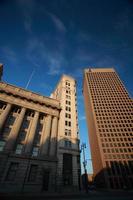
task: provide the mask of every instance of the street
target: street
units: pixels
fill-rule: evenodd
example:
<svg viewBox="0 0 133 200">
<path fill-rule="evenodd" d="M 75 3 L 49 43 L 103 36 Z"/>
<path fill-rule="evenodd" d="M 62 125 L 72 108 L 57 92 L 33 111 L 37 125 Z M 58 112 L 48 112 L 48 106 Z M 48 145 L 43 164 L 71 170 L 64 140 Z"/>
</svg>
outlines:
<svg viewBox="0 0 133 200">
<path fill-rule="evenodd" d="M 17 200 L 34 200 L 53 199 L 68 200 L 77 199 L 83 200 L 81 199 L 98 200 L 132 200 L 133 198 L 133 191 L 89 191 L 89 193 L 88 194 L 81 192 L 77 193 L 59 194 L 55 193 L 57 194 L 44 193 L 46 194 L 21 194 L 23 195 L 17 194 L 12 195 L 10 194 L 0 194 L 0 200 L 12 200 L 10 199 Z"/>
</svg>

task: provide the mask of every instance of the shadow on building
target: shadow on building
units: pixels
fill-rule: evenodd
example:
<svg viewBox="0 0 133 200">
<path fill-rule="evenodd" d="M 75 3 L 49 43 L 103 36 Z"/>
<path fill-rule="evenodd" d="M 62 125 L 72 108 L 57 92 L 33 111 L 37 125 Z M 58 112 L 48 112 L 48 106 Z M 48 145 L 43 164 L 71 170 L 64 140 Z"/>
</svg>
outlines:
<svg viewBox="0 0 133 200">
<path fill-rule="evenodd" d="M 132 190 L 133 188 L 133 162 L 132 160 L 128 160 L 130 161 L 123 163 L 120 161 L 110 161 L 110 167 L 106 168 L 102 170 L 97 174 L 94 177 L 93 183 L 96 187 L 97 188 L 102 188 L 115 189 L 119 189 Z"/>
<path fill-rule="evenodd" d="M 40 193 L 47 192 L 55 192 L 72 191 L 76 191 L 80 190 L 80 159 L 75 150 L 75 144 L 71 143 L 71 146 L 64 146 L 66 139 L 63 139 L 59 141 L 55 138 L 51 140 L 48 138 L 43 146 L 47 145 L 47 151 L 41 155 L 41 145 L 40 150 L 37 155 L 32 155 L 32 148 L 29 154 L 25 153 L 25 146 L 21 154 L 15 154 L 16 144 L 11 152 L 7 151 L 0 152 L 0 192 L 8 193 L 13 192 L 36 192 Z M 54 144 L 56 146 L 55 151 L 52 156 L 50 155 L 51 147 L 52 149 Z M 74 168 L 75 163 L 73 162 L 78 162 L 78 168 Z M 76 160 L 72 159 L 76 155 Z"/>
</svg>

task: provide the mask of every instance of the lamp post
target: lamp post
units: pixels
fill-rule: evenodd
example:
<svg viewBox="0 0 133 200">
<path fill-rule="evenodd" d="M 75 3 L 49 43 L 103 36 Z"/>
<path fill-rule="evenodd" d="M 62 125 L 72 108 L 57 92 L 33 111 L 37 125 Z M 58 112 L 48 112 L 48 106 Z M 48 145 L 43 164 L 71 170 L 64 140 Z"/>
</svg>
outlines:
<svg viewBox="0 0 133 200">
<path fill-rule="evenodd" d="M 82 143 L 81 148 L 81 152 L 83 152 L 83 164 L 84 168 L 85 180 L 85 188 L 87 194 L 88 192 L 88 182 L 87 171 L 86 167 L 87 163 L 87 161 L 85 157 L 85 152 L 86 144 L 84 143 Z"/>
</svg>

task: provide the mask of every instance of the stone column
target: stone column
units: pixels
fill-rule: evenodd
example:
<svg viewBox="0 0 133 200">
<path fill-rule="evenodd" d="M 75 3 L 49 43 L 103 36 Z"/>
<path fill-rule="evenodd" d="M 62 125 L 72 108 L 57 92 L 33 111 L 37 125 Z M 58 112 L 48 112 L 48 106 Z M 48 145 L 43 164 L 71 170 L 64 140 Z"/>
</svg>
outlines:
<svg viewBox="0 0 133 200">
<path fill-rule="evenodd" d="M 50 137 L 50 149 L 49 154 L 50 156 L 54 156 L 56 153 L 57 138 L 57 130 L 58 120 L 56 116 L 54 116 L 52 122 L 51 139 Z"/>
<path fill-rule="evenodd" d="M 30 154 L 32 149 L 34 139 L 35 135 L 38 122 L 39 116 L 39 112 L 35 111 L 35 114 L 33 119 L 32 122 L 28 135 L 28 136 L 25 147 L 25 153 L 26 153 Z"/>
<path fill-rule="evenodd" d="M 3 110 L 2 114 L 0 116 L 0 133 L 6 120 L 8 116 L 11 109 L 11 104 L 8 103 L 5 109 L 6 110 Z"/>
<path fill-rule="evenodd" d="M 15 122 L 11 130 L 10 134 L 8 138 L 8 141 L 7 141 L 5 149 L 8 150 L 13 150 L 14 146 L 15 143 L 18 136 L 18 134 L 22 124 L 26 110 L 26 108 L 22 108 L 20 114 L 19 115 L 15 121 Z"/>
<path fill-rule="evenodd" d="M 57 189 L 59 193 L 63 188 L 63 154 L 61 153 L 62 154 L 58 154 L 58 158 L 57 169 L 57 177 L 56 179 Z"/>
<path fill-rule="evenodd" d="M 48 154 L 48 150 L 50 137 L 51 126 L 52 116 L 50 115 L 49 114 L 46 118 L 46 122 L 44 132 L 42 133 L 43 135 L 43 140 L 41 146 L 41 155 L 47 155 Z"/>
<path fill-rule="evenodd" d="M 72 162 L 73 170 L 73 186 L 79 187 L 78 186 L 78 171 L 77 160 L 77 156 L 75 155 L 72 156 L 72 160 L 73 164 Z"/>
</svg>

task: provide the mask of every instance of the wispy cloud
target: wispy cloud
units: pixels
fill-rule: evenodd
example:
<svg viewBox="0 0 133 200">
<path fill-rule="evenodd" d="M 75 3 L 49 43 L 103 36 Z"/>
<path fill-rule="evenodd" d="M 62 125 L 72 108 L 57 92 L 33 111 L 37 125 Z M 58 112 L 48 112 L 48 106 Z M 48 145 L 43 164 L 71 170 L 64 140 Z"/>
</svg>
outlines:
<svg viewBox="0 0 133 200">
<path fill-rule="evenodd" d="M 32 33 L 32 29 L 33 19 L 35 12 L 37 9 L 40 13 L 41 11 L 44 15 L 44 13 L 49 16 L 57 30 L 62 33 L 65 33 L 67 30 L 64 24 L 60 18 L 56 15 L 48 11 L 43 7 L 39 7 L 41 6 L 34 0 L 19 0 L 17 1 L 23 16 L 24 20 L 24 27 L 27 32 Z"/>
<path fill-rule="evenodd" d="M 33 18 L 32 20 L 35 6 L 35 0 L 17 0 L 18 5 L 22 13 L 24 21 L 24 26 L 25 30 L 29 33 L 32 33 L 32 24 Z"/>
<path fill-rule="evenodd" d="M 49 58 L 49 66 L 48 64 L 49 68 L 48 74 L 51 75 L 57 75 L 63 73 L 63 68 L 62 70 L 63 64 L 63 59 L 60 55 L 58 58 L 54 57 Z"/>
<path fill-rule="evenodd" d="M 36 38 L 32 38 L 28 41 L 27 48 L 27 56 L 28 58 L 34 65 L 39 67 L 41 65 L 45 63 L 46 66 L 43 66 L 47 68 L 47 72 L 46 73 L 50 75 L 57 75 L 63 73 L 64 69 L 63 68 L 63 63 L 65 63 L 65 58 L 64 58 L 62 53 L 58 50 L 56 52 L 51 50 L 51 49 L 46 46 L 40 39 Z"/>
<path fill-rule="evenodd" d="M 5 46 L 1 48 L 3 55 L 4 53 L 5 58 L 6 58 L 10 61 L 14 63 L 18 62 L 17 61 L 17 56 L 15 51 L 11 48 L 7 46 Z"/>
<path fill-rule="evenodd" d="M 49 17 L 50 15 L 50 17 L 58 31 L 62 32 L 60 33 L 65 33 L 67 30 L 64 24 L 61 20 L 62 19 L 58 19 L 60 18 L 55 15 L 55 14 L 48 12 L 47 13 Z"/>
<path fill-rule="evenodd" d="M 54 45 L 50 48 L 48 44 L 47 46 L 48 40 L 45 44 L 45 41 L 38 38 L 35 34 L 32 29 L 33 24 L 33 20 L 36 10 L 36 9 L 40 12 L 46 15 L 50 18 L 53 23 L 53 24 L 58 31 L 59 33 L 64 34 L 67 30 L 61 19 L 54 14 L 48 11 L 43 7 L 39 7 L 41 6 L 34 0 L 18 0 L 18 4 L 22 13 L 24 20 L 24 27 L 26 31 L 32 35 L 29 40 L 28 38 L 27 47 L 27 51 L 26 53 L 27 57 L 30 61 L 35 67 L 39 67 L 43 64 L 42 63 L 46 65 L 45 68 L 47 68 L 47 74 L 52 75 L 57 75 L 63 73 L 63 64 L 65 61 L 65 59 L 63 55 L 63 49 L 62 51 L 64 41 L 61 41 L 61 38 L 57 37 L 57 36 L 51 39 L 56 43 L 58 43 L 58 50 L 57 48 L 55 52 Z M 46 36 L 51 42 L 50 36 Z"/>
</svg>

